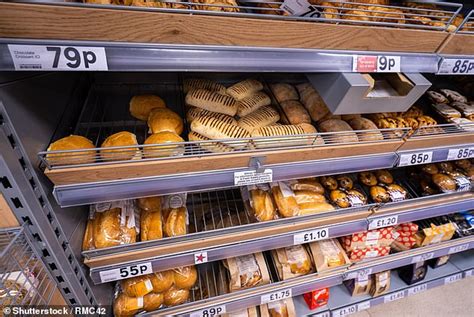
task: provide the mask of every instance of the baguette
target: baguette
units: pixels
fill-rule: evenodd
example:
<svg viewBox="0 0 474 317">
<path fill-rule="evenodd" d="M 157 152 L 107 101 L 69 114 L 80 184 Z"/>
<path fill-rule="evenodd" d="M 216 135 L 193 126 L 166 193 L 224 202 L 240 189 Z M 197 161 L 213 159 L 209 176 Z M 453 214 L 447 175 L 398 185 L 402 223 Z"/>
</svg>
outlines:
<svg viewBox="0 0 474 317">
<path fill-rule="evenodd" d="M 252 95 L 253 94 L 263 89 L 263 87 L 262 83 L 257 80 L 253 79 L 247 79 L 245 80 L 233 85 L 226 90 L 227 94 L 231 96 L 237 100 L 241 100 Z"/>
<path fill-rule="evenodd" d="M 233 151 L 232 147 L 231 147 L 219 142 L 215 142 L 209 143 L 205 142 L 207 143 L 199 143 L 199 146 L 205 150 L 216 153 L 222 153 L 231 152 Z M 209 141 L 212 140 L 208 138 L 195 132 L 189 132 L 188 137 L 189 141 Z"/>
<path fill-rule="evenodd" d="M 279 113 L 270 106 L 266 106 L 261 108 L 260 108 L 254 112 L 247 115 L 238 120 L 238 125 L 242 128 L 249 132 L 256 129 L 276 123 L 280 118 Z"/>
<path fill-rule="evenodd" d="M 237 105 L 235 101 L 232 97 L 207 90 L 201 89 L 197 89 L 189 92 L 186 96 L 185 101 L 188 105 L 193 106 L 204 109 L 214 112 L 222 113 L 230 116 L 234 116 L 237 112 Z"/>
<path fill-rule="evenodd" d="M 215 118 L 207 116 L 202 116 L 194 120 L 191 124 L 191 130 L 202 135 L 210 139 L 231 139 L 250 138 L 250 134 L 244 129 L 238 126 L 231 125 Z M 238 141 L 234 142 L 230 141 L 228 142 L 221 142 L 232 147 L 240 149 L 245 148 L 248 142 L 249 141 Z"/>
<path fill-rule="evenodd" d="M 213 81 L 208 79 L 196 78 L 188 78 L 190 79 L 185 79 L 183 83 L 183 87 L 184 93 L 187 93 L 192 90 L 199 89 L 203 89 L 216 92 L 223 94 L 225 94 L 226 90 L 226 87 Z"/>
<path fill-rule="evenodd" d="M 208 116 L 213 117 L 232 125 L 237 125 L 237 120 L 236 120 L 232 117 L 225 114 L 214 112 L 200 108 L 196 107 L 190 107 L 186 115 L 188 123 L 190 124 L 197 118 L 201 116 Z"/>
<path fill-rule="evenodd" d="M 270 105 L 271 101 L 268 95 L 263 92 L 256 92 L 258 93 L 252 95 L 237 102 L 237 115 L 241 117 L 243 117 L 251 113 L 264 106 Z"/>
<path fill-rule="evenodd" d="M 299 137 L 291 136 L 293 137 L 286 138 L 264 139 L 254 140 L 255 146 L 258 148 L 268 148 L 278 146 L 300 146 L 316 144 L 325 144 L 322 138 L 318 136 L 303 136 Z M 278 126 L 272 125 L 274 126 L 268 126 L 253 130 L 251 134 L 253 138 L 254 137 L 280 137 L 292 135 L 304 135 L 309 133 L 302 126 L 298 125 L 282 125 Z"/>
</svg>

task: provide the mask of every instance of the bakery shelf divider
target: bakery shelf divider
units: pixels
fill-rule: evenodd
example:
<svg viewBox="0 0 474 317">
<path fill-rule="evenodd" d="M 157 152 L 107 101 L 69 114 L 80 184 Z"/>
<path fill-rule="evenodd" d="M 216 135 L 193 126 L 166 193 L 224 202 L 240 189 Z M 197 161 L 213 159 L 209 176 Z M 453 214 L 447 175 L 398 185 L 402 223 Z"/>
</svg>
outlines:
<svg viewBox="0 0 474 317">
<path fill-rule="evenodd" d="M 455 57 L 463 58 L 464 57 L 472 57 L 474 54 L 474 11 L 473 9 L 466 17 L 461 25 L 460 24 L 455 33 L 449 35 L 447 39 L 441 47 L 438 52 L 442 57 L 452 58 Z"/>
</svg>

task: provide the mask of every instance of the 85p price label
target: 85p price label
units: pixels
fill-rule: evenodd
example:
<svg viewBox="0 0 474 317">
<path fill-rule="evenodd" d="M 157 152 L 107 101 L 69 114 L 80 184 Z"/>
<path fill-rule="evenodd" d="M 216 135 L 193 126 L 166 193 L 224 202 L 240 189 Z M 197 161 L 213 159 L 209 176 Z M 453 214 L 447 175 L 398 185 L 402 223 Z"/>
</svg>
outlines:
<svg viewBox="0 0 474 317">
<path fill-rule="evenodd" d="M 80 71 L 85 71 L 108 70 L 105 48 L 101 47 L 88 47 L 58 46 L 20 45 L 8 45 L 9 50 L 16 70 L 57 70 Z"/>
<path fill-rule="evenodd" d="M 396 215 L 394 216 L 389 216 L 371 219 L 369 220 L 369 224 L 368 229 L 371 230 L 395 225 L 398 224 L 398 216 Z"/>
<path fill-rule="evenodd" d="M 431 163 L 432 161 L 433 152 L 431 151 L 429 152 L 423 152 L 407 154 L 403 154 L 400 156 L 400 160 L 398 166 L 407 166 L 423 164 Z"/>
<path fill-rule="evenodd" d="M 461 159 L 474 158 L 474 147 L 470 147 L 468 148 L 464 148 L 450 149 L 448 153 L 447 160 L 456 160 Z"/>
<path fill-rule="evenodd" d="M 474 74 L 474 59 L 443 59 L 439 68 L 438 74 Z"/>
<path fill-rule="evenodd" d="M 261 296 L 261 304 L 264 304 L 276 301 L 278 301 L 286 299 L 292 297 L 292 291 L 291 289 L 287 289 L 285 290 L 279 291 L 267 294 Z"/>
<path fill-rule="evenodd" d="M 294 243 L 295 245 L 305 243 L 327 239 L 329 238 L 329 232 L 328 228 L 323 228 L 325 229 L 320 229 L 316 230 L 308 231 L 297 234 L 294 235 Z"/>
</svg>

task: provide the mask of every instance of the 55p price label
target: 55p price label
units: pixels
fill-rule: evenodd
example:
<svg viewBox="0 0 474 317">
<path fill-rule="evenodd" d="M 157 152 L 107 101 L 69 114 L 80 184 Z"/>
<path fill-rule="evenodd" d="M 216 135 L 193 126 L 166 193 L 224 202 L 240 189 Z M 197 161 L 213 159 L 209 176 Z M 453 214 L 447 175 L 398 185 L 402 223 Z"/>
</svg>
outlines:
<svg viewBox="0 0 474 317">
<path fill-rule="evenodd" d="M 80 71 L 85 71 L 108 70 L 105 48 L 101 47 L 60 46 L 20 45 L 8 45 L 9 50 L 14 64 L 15 70 L 57 70 Z"/>
<path fill-rule="evenodd" d="M 100 278 L 102 283 L 118 280 L 126 279 L 129 278 L 153 273 L 152 268 L 151 262 L 147 262 L 149 263 L 144 263 L 125 267 L 117 269 L 108 270 L 99 272 Z"/>
<path fill-rule="evenodd" d="M 389 216 L 371 219 L 369 220 L 369 224 L 368 229 L 371 230 L 395 225 L 398 224 L 398 217 L 399 216 L 395 215 L 393 216 Z"/>
<path fill-rule="evenodd" d="M 264 304 L 276 301 L 278 301 L 286 299 L 292 297 L 292 291 L 291 289 L 287 289 L 285 290 L 279 291 L 267 294 L 261 296 L 261 304 Z"/>
<path fill-rule="evenodd" d="M 447 58 L 449 59 L 443 59 L 440 65 L 439 69 L 438 74 L 474 74 L 474 59 L 451 59 Z"/>
<path fill-rule="evenodd" d="M 407 166 L 423 164 L 431 163 L 432 161 L 433 152 L 431 151 L 429 152 L 423 152 L 407 154 L 403 154 L 400 156 L 400 160 L 398 166 Z"/>
<path fill-rule="evenodd" d="M 324 229 L 320 229 L 309 231 L 304 232 L 297 234 L 294 235 L 294 243 L 295 245 L 305 243 L 307 243 L 320 240 L 328 239 L 329 237 L 329 232 L 328 228 L 322 228 Z"/>
</svg>

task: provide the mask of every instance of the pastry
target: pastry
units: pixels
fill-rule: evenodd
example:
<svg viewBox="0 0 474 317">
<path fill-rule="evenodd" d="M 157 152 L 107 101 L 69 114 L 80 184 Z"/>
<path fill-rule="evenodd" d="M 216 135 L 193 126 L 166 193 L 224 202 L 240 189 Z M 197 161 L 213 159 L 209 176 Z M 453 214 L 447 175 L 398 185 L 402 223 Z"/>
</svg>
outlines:
<svg viewBox="0 0 474 317">
<path fill-rule="evenodd" d="M 466 97 L 455 91 L 448 89 L 440 89 L 441 93 L 442 93 L 447 97 L 449 101 L 454 102 L 456 102 L 467 103 L 468 101 Z"/>
<path fill-rule="evenodd" d="M 130 114 L 134 117 L 142 121 L 147 121 L 148 118 L 151 111 L 156 108 L 166 108 L 165 102 L 159 96 L 153 95 L 136 95 L 131 98 L 129 105 Z"/>
<path fill-rule="evenodd" d="M 435 104 L 445 104 L 449 103 L 449 100 L 442 94 L 438 92 L 430 90 L 431 91 L 427 91 L 426 94 L 431 101 Z"/>
<path fill-rule="evenodd" d="M 225 94 L 226 89 L 225 86 L 208 79 L 196 78 L 187 78 L 189 79 L 184 79 L 183 84 L 183 90 L 185 94 L 192 90 L 199 89 L 203 89 L 216 92 L 218 93 Z"/>
<path fill-rule="evenodd" d="M 294 125 L 303 123 L 307 123 L 309 124 L 311 123 L 311 119 L 307 111 L 299 101 L 295 100 L 290 100 L 282 102 L 281 101 L 280 105 L 283 110 L 283 111 L 288 119 L 289 123 Z"/>
<path fill-rule="evenodd" d="M 432 179 L 433 183 L 437 185 L 443 192 L 448 192 L 455 191 L 457 187 L 455 180 L 449 176 L 445 174 L 439 174 L 441 173 L 432 175 Z"/>
<path fill-rule="evenodd" d="M 187 122 L 190 124 L 197 118 L 201 116 L 213 117 L 228 124 L 235 125 L 237 125 L 237 120 L 232 117 L 228 115 L 203 109 L 203 108 L 194 107 L 190 107 L 186 115 Z"/>
<path fill-rule="evenodd" d="M 301 179 L 290 183 L 291 189 L 294 191 L 300 190 L 305 191 L 310 191 L 323 195 L 325 191 L 324 190 L 323 186 L 319 182 L 314 179 L 309 178 L 307 179 Z"/>
<path fill-rule="evenodd" d="M 386 184 L 390 184 L 393 183 L 393 177 L 390 172 L 389 172 L 385 170 L 378 170 L 374 172 L 379 182 Z"/>
<path fill-rule="evenodd" d="M 233 139 L 250 138 L 250 134 L 244 129 L 238 126 L 228 124 L 215 118 L 211 117 L 203 116 L 205 117 L 199 117 L 191 123 L 191 130 L 210 139 Z M 247 141 L 227 141 L 223 143 L 234 148 L 245 148 L 247 144 Z"/>
<path fill-rule="evenodd" d="M 122 131 L 114 134 L 106 138 L 104 142 L 102 143 L 100 153 L 101 158 L 105 161 L 116 160 L 122 160 L 141 159 L 140 155 L 139 148 L 135 147 L 120 149 L 113 149 L 107 150 L 104 148 L 111 147 L 128 146 L 138 145 L 138 143 L 135 134 L 126 131 Z"/>
<path fill-rule="evenodd" d="M 344 190 L 349 190 L 353 188 L 353 183 L 352 179 L 346 176 L 337 176 L 336 179 L 338 183 L 339 188 L 346 189 Z"/>
<path fill-rule="evenodd" d="M 441 171 L 446 172 L 453 172 L 455 168 L 455 166 L 450 162 L 440 162 L 442 163 L 438 163 L 438 166 Z"/>
<path fill-rule="evenodd" d="M 145 158 L 175 156 L 179 155 L 183 155 L 185 150 L 184 145 L 172 145 L 166 146 L 160 145 L 162 146 L 143 146 L 143 153 Z M 157 144 L 176 143 L 185 142 L 180 136 L 173 132 L 163 131 L 164 132 L 155 133 L 151 135 L 145 140 L 144 145 Z"/>
<path fill-rule="evenodd" d="M 243 117 L 238 120 L 238 125 L 250 133 L 254 130 L 258 130 L 259 128 L 267 126 L 276 123 L 280 118 L 279 113 L 270 106 L 264 106 L 253 112 Z"/>
<path fill-rule="evenodd" d="M 461 168 L 466 170 L 470 169 L 472 164 L 471 163 L 469 159 L 463 159 L 454 162 L 456 166 L 460 167 Z"/>
<path fill-rule="evenodd" d="M 361 183 L 367 186 L 373 186 L 377 185 L 377 181 L 378 183 L 376 176 L 371 172 L 361 172 L 358 174 L 358 178 Z"/>
<path fill-rule="evenodd" d="M 421 170 L 424 172 L 432 175 L 440 173 L 439 172 L 439 171 L 436 165 L 437 164 L 426 164 L 421 166 Z"/>
<path fill-rule="evenodd" d="M 185 207 L 181 207 L 177 208 L 171 208 L 166 218 L 164 228 L 163 227 L 164 232 L 167 237 L 172 237 L 181 235 L 185 235 L 187 232 L 187 211 Z"/>
<path fill-rule="evenodd" d="M 334 203 L 341 208 L 346 208 L 351 207 L 351 204 L 348 197 L 346 193 L 340 190 L 332 190 L 330 193 L 330 201 Z"/>
<path fill-rule="evenodd" d="M 325 188 L 329 190 L 333 190 L 337 189 L 338 185 L 337 181 L 334 177 L 330 176 L 324 176 L 320 178 L 321 183 Z"/>
<path fill-rule="evenodd" d="M 380 186 L 372 186 L 370 189 L 370 195 L 373 201 L 377 203 L 385 203 L 390 201 L 390 196 L 386 189 Z"/>
<path fill-rule="evenodd" d="M 322 98 L 310 84 L 297 85 L 300 96 L 300 100 L 310 115 L 312 120 L 317 122 L 327 115 L 330 112 Z"/>
<path fill-rule="evenodd" d="M 277 126 L 273 125 L 260 128 L 252 131 L 251 135 L 255 138 L 260 138 L 253 141 L 257 148 L 266 148 L 280 146 L 278 147 L 291 146 L 299 146 L 310 145 L 325 144 L 322 138 L 318 136 L 304 136 L 298 137 L 295 135 L 304 135 L 308 134 L 308 128 L 303 125 L 281 125 Z M 287 138 L 261 139 L 263 137 L 283 137 L 285 136 L 292 136 Z"/>
<path fill-rule="evenodd" d="M 191 141 L 207 141 L 198 144 L 201 148 L 210 152 L 219 153 L 223 153 L 232 152 L 233 148 L 225 144 L 218 142 L 207 142 L 212 140 L 195 132 L 190 132 L 188 135 L 188 140 Z"/>
<path fill-rule="evenodd" d="M 214 92 L 208 90 L 200 89 L 190 90 L 186 96 L 185 99 L 186 104 L 211 111 L 225 114 L 230 116 L 234 116 L 237 112 L 237 106 L 236 102 L 232 97 Z"/>
<path fill-rule="evenodd" d="M 183 121 L 179 115 L 173 111 L 167 108 L 155 108 L 150 112 L 147 123 L 150 129 L 151 133 L 155 134 L 156 133 L 167 131 L 177 133 L 175 134 L 180 135 L 183 131 L 184 126 Z"/>
<path fill-rule="evenodd" d="M 195 6 L 194 9 L 199 10 L 217 11 L 230 12 L 239 12 L 238 3 L 234 0 L 191 0 L 191 2 L 195 3 L 206 4 L 210 4 L 208 5 L 203 5 Z"/>
<path fill-rule="evenodd" d="M 239 117 L 243 117 L 253 112 L 262 107 L 267 106 L 271 104 L 271 99 L 266 93 L 262 92 L 258 92 L 237 102 L 237 114 Z"/>
<path fill-rule="evenodd" d="M 454 108 L 448 105 L 444 104 L 436 104 L 432 106 L 442 115 L 449 118 L 460 118 L 462 117 L 461 113 Z"/>
<path fill-rule="evenodd" d="M 51 165 L 64 165 L 83 164 L 94 163 L 95 161 L 96 151 L 83 151 L 85 152 L 78 151 L 80 152 L 64 153 L 57 153 L 53 154 L 49 153 L 45 156 Z M 49 145 L 47 151 L 64 151 L 68 150 L 91 149 L 95 148 L 94 144 L 88 139 L 84 137 L 76 135 L 70 135 L 54 142 Z"/>
<path fill-rule="evenodd" d="M 252 95 L 253 94 L 263 89 L 263 87 L 262 83 L 257 80 L 253 79 L 247 79 L 245 80 L 235 84 L 228 88 L 227 87 L 226 93 L 231 96 L 235 99 L 237 100 L 241 100 Z"/>
<path fill-rule="evenodd" d="M 299 96 L 296 90 L 293 85 L 284 83 L 279 83 L 270 85 L 273 94 L 278 102 L 279 103 L 281 103 L 290 100 L 299 100 Z"/>
</svg>

